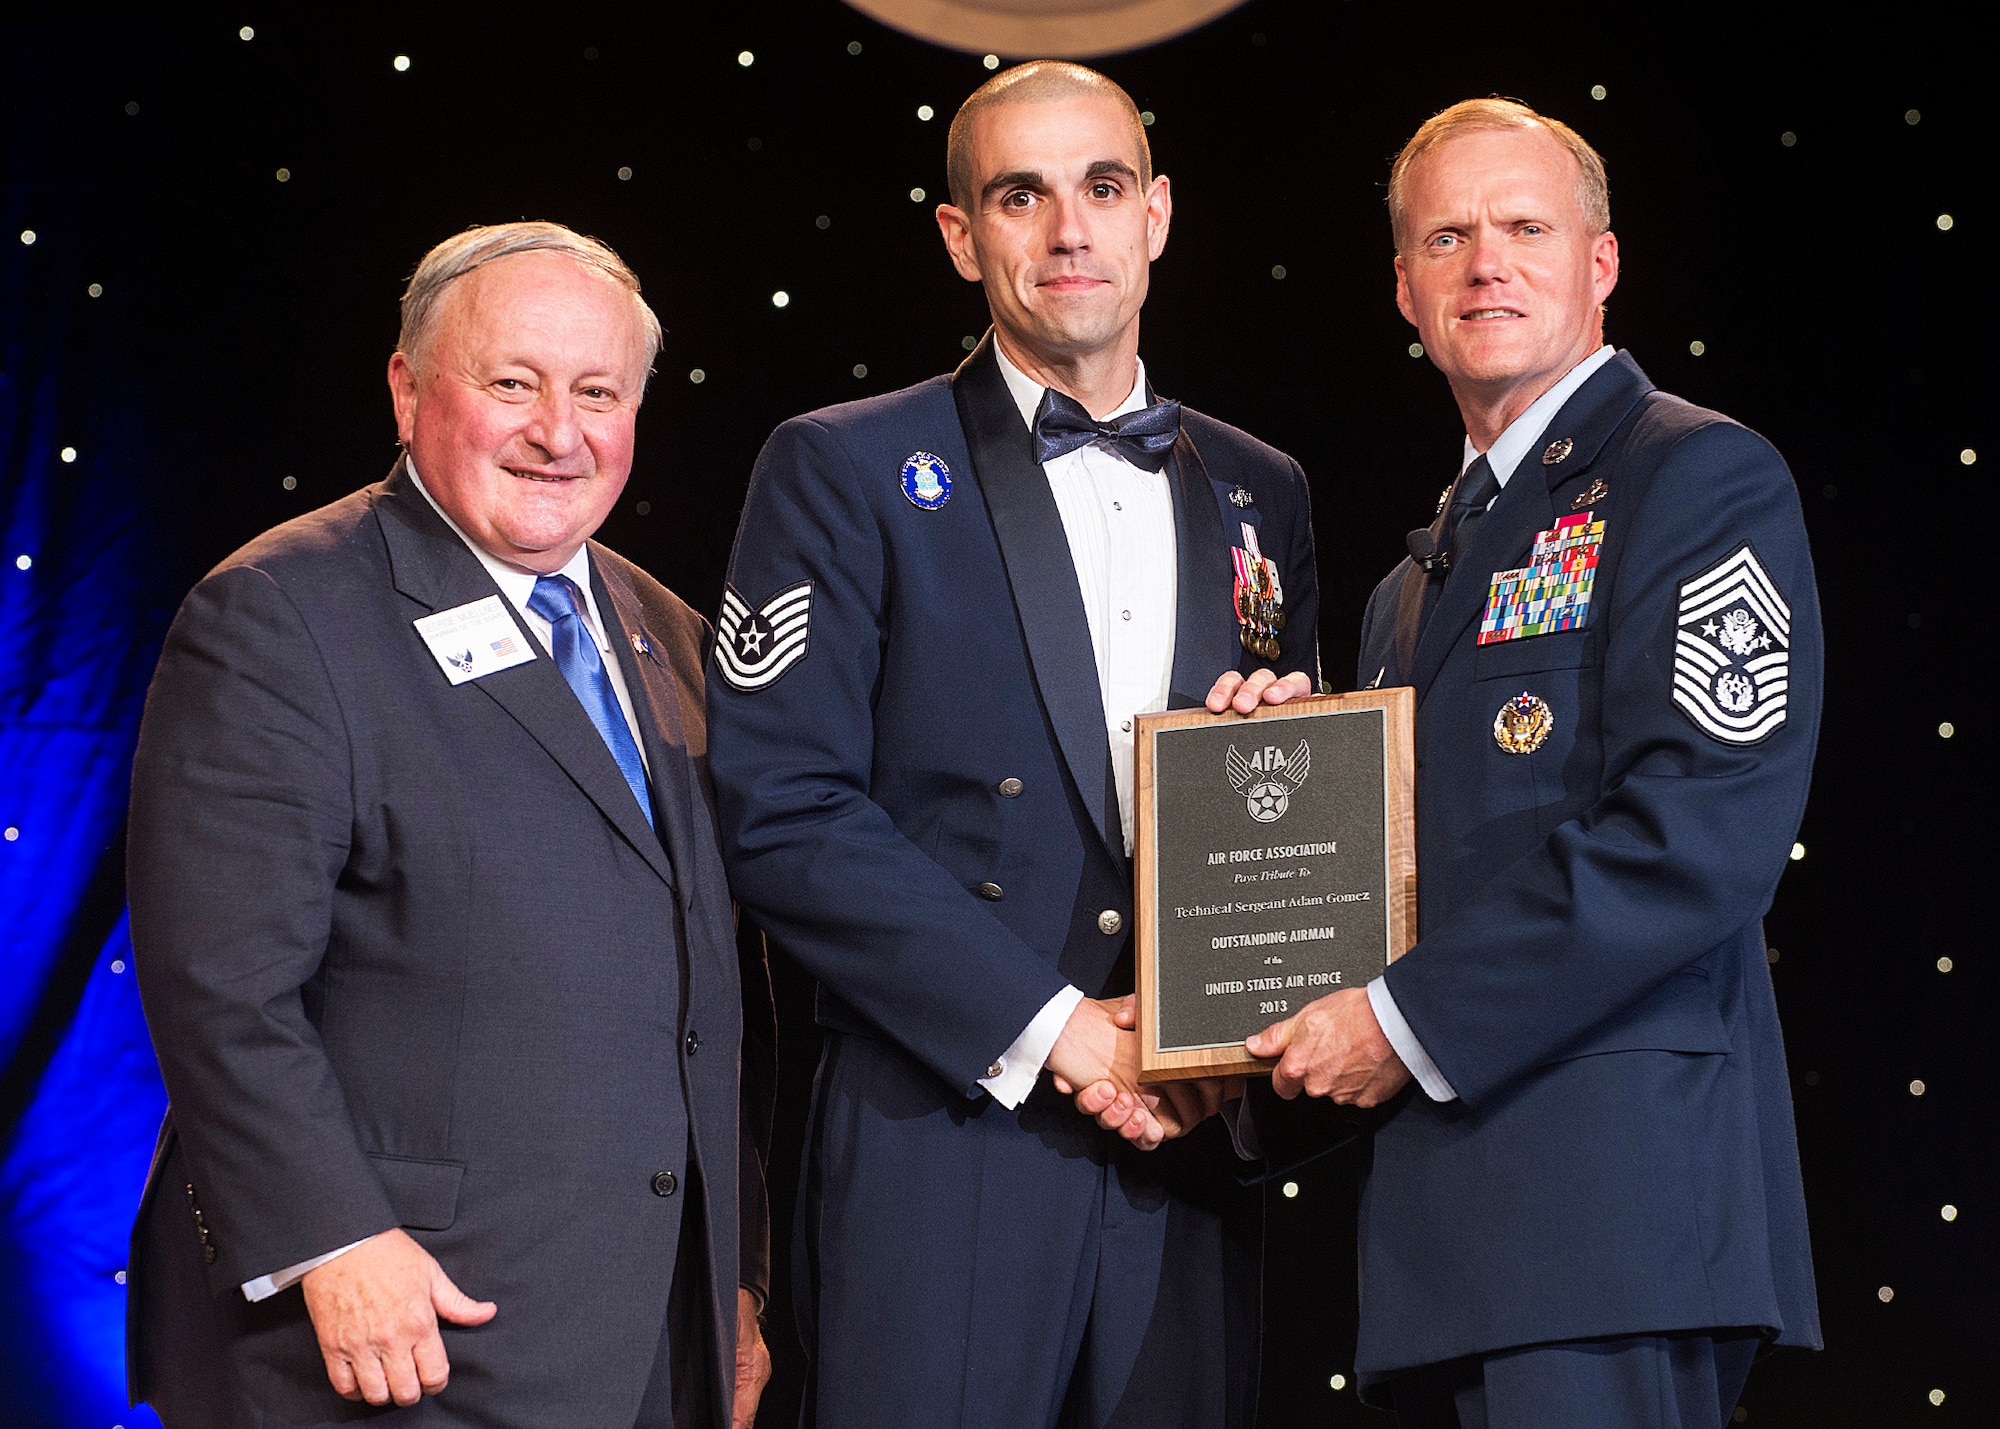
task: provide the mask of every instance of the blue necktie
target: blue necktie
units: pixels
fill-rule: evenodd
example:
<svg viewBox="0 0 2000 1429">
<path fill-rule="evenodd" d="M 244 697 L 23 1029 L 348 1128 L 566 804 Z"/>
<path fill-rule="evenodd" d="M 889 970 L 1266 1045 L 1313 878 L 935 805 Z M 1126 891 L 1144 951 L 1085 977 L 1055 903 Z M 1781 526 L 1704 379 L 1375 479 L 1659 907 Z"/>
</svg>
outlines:
<svg viewBox="0 0 2000 1429">
<path fill-rule="evenodd" d="M 1151 472 L 1159 472 L 1181 432 L 1181 407 L 1179 401 L 1157 401 L 1144 408 L 1102 421 L 1092 418 L 1080 403 L 1053 388 L 1046 389 L 1035 416 L 1033 437 L 1036 462 L 1045 463 L 1094 442 L 1104 441 L 1134 465 Z"/>
<path fill-rule="evenodd" d="M 529 610 L 550 622 L 552 648 L 556 664 L 611 753 L 651 827 L 654 823 L 644 763 L 605 670 L 597 643 L 586 627 L 580 590 L 567 576 L 544 575 L 538 578 L 528 603 Z"/>
</svg>

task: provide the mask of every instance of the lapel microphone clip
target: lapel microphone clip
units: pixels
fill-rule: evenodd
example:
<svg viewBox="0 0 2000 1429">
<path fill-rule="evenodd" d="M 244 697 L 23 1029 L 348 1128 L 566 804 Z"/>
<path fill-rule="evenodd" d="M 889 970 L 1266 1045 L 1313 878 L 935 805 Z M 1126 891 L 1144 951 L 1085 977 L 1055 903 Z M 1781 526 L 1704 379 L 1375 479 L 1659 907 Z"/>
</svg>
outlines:
<svg viewBox="0 0 2000 1429">
<path fill-rule="evenodd" d="M 1448 572 L 1450 564 L 1449 554 L 1439 548 L 1431 531 L 1424 527 L 1407 533 L 1406 546 L 1411 557 L 1418 567 L 1428 574 Z"/>
</svg>

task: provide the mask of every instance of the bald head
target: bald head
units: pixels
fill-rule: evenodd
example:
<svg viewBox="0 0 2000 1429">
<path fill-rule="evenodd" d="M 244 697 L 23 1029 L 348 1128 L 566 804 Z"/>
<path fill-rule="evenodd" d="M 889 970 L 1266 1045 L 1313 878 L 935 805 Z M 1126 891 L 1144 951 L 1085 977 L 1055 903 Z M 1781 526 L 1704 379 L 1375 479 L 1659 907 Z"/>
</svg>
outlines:
<svg viewBox="0 0 2000 1429">
<path fill-rule="evenodd" d="M 1150 147 L 1139 111 L 1129 95 L 1111 79 L 1082 65 L 1058 61 L 1035 61 L 1003 71 L 987 81 L 962 104 L 950 126 L 947 145 L 947 181 L 952 204 L 970 213 L 976 203 L 979 178 L 974 172 L 973 133 L 975 122 L 981 114 L 1007 104 L 1048 102 L 1081 97 L 1100 97 L 1113 101 L 1127 118 L 1141 188 L 1150 183 L 1153 174 Z"/>
</svg>

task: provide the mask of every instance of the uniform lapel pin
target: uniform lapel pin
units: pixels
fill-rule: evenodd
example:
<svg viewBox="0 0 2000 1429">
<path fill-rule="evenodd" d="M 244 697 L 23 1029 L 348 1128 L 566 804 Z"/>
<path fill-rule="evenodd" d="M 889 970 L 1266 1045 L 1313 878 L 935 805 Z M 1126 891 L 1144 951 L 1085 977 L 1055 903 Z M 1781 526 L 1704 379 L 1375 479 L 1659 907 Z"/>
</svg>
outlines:
<svg viewBox="0 0 2000 1429">
<path fill-rule="evenodd" d="M 1573 500 L 1571 510 L 1578 510 L 1596 503 L 1608 495 L 1609 488 L 1601 478 L 1594 478 L 1587 488 Z"/>
<path fill-rule="evenodd" d="M 1541 459 L 1544 465 L 1552 466 L 1560 464 L 1570 455 L 1574 448 L 1573 438 L 1563 437 L 1552 442 L 1544 449 Z"/>
</svg>

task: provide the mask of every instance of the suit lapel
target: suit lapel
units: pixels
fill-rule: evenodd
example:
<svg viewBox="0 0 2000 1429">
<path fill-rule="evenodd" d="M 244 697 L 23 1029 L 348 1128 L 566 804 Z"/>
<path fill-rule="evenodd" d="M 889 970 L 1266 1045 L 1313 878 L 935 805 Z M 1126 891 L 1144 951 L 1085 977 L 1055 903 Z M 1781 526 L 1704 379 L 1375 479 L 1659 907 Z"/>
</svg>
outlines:
<svg viewBox="0 0 2000 1429">
<path fill-rule="evenodd" d="M 646 752 L 660 836 L 680 874 L 680 890 L 684 901 L 692 896 L 699 856 L 695 835 L 696 823 L 685 718 L 677 688 L 646 629 L 640 602 L 621 572 L 614 571 L 593 555 L 592 575 L 599 606 L 613 628 L 607 632 L 633 701 Z M 643 653 L 634 642 L 635 635 L 645 641 Z"/>
<path fill-rule="evenodd" d="M 1191 437 L 1183 430 L 1173 449 L 1167 470 L 1171 478 L 1176 532 L 1177 594 L 1169 706 L 1184 709 L 1201 705 L 1216 678 L 1225 671 L 1238 668 L 1241 654 L 1237 620 L 1230 603 L 1234 586 L 1231 541 L 1220 510 L 1228 487 L 1211 479 Z"/>
<path fill-rule="evenodd" d="M 1494 572 L 1524 565 L 1536 535 L 1554 524 L 1553 489 L 1587 472 L 1607 440 L 1652 386 L 1629 354 L 1620 353 L 1587 379 L 1545 428 L 1553 446 L 1568 440 L 1567 455 L 1552 464 L 1543 462 L 1540 450 L 1525 455 L 1484 519 L 1477 526 L 1472 542 L 1456 559 L 1434 609 L 1417 642 L 1408 676 L 1421 701 L 1448 655 L 1483 608 Z"/>
<path fill-rule="evenodd" d="M 1106 848 L 1122 863 L 1124 858 L 1122 825 L 1107 807 L 1112 778 L 1108 741 L 1093 645 L 1066 533 L 1045 473 L 1033 457 L 1032 438 L 1000 374 L 990 332 L 953 376 L 953 394 L 974 468 L 1006 569 L 1038 688 L 1071 776 Z"/>
<path fill-rule="evenodd" d="M 374 508 L 387 545 L 394 583 L 399 592 L 434 612 L 496 595 L 538 658 L 470 682 L 511 716 L 545 750 L 666 882 L 674 881 L 665 850 L 644 817 L 604 741 L 548 653 L 467 546 L 444 522 L 398 463 Z"/>
</svg>

